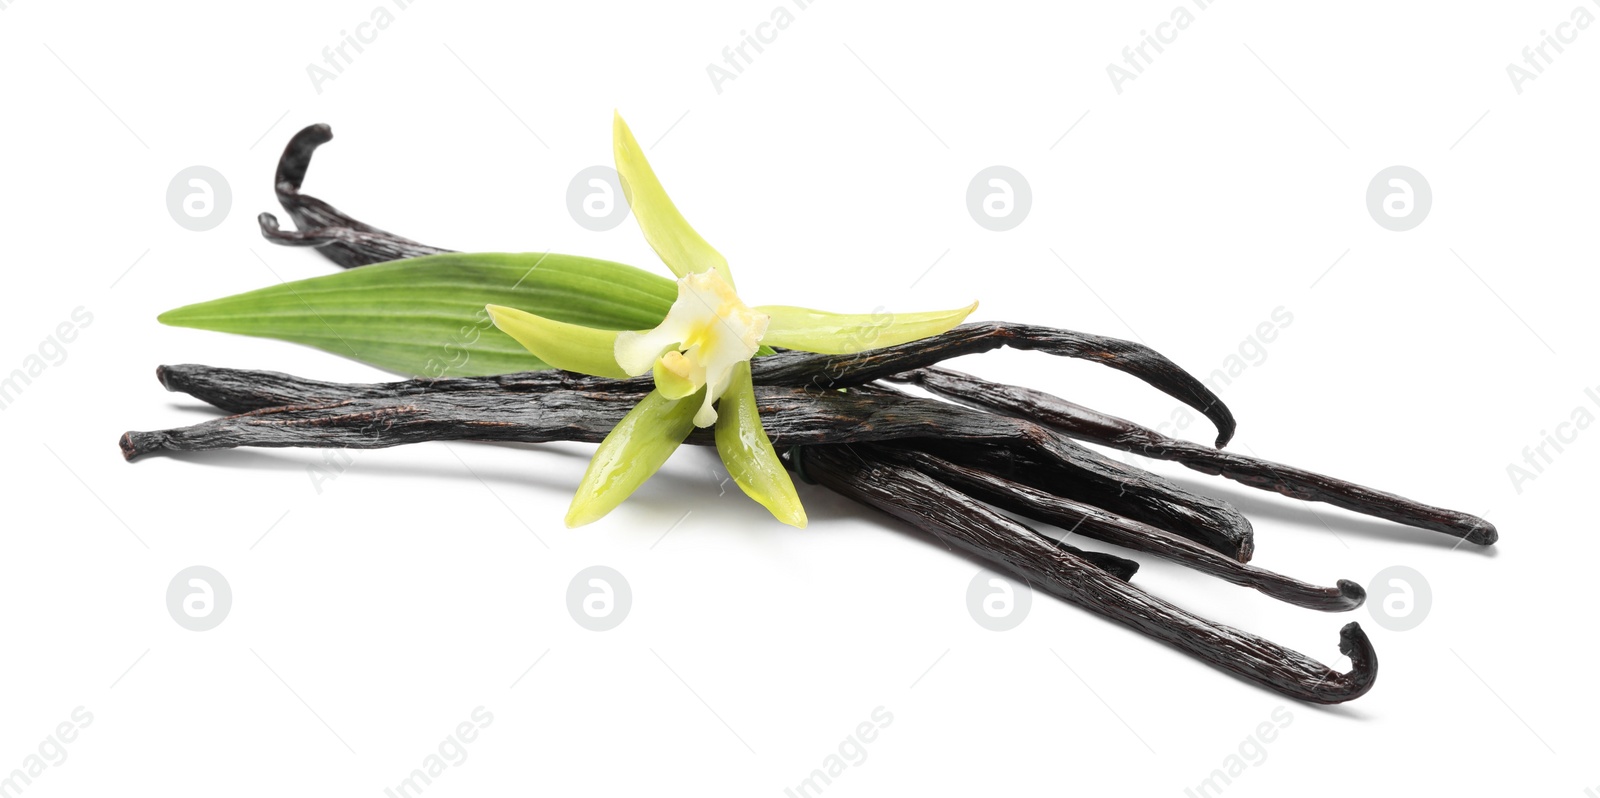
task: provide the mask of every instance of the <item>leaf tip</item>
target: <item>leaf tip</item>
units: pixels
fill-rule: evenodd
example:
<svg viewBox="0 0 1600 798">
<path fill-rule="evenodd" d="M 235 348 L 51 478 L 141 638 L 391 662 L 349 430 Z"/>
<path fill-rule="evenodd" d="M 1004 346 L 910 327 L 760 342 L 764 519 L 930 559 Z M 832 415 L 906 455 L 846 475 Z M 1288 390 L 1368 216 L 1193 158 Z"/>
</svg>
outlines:
<svg viewBox="0 0 1600 798">
<path fill-rule="evenodd" d="M 189 305 L 168 310 L 157 315 L 156 319 L 160 324 L 177 327 L 190 327 L 194 326 L 187 316 L 187 312 L 195 306 Z"/>
</svg>

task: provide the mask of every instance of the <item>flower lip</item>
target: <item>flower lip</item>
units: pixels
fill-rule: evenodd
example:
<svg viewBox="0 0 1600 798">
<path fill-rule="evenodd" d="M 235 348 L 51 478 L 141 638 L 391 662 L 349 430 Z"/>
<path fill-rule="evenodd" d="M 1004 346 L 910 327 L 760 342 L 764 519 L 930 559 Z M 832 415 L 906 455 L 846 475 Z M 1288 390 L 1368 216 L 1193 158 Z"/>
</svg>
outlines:
<svg viewBox="0 0 1600 798">
<path fill-rule="evenodd" d="M 708 427 L 718 418 L 713 405 L 727 389 L 733 368 L 754 356 L 767 329 L 770 317 L 747 306 L 715 271 L 703 271 L 678 279 L 678 297 L 659 326 L 649 331 L 620 333 L 616 339 L 615 358 L 624 371 L 635 376 L 655 370 L 658 387 L 669 395 L 688 395 L 703 386 L 708 387 L 703 403 L 694 420 L 696 426 Z"/>
</svg>

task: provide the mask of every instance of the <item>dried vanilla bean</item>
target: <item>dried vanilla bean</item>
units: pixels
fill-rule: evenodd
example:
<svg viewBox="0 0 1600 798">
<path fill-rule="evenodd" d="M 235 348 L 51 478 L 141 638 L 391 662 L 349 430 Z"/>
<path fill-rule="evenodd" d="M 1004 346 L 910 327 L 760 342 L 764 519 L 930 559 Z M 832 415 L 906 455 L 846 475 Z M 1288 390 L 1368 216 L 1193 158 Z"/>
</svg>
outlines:
<svg viewBox="0 0 1600 798">
<path fill-rule="evenodd" d="M 328 259 L 345 268 L 439 253 L 448 251 L 415 242 L 360 222 L 319 199 L 301 193 L 300 189 L 314 151 L 333 137 L 330 126 L 317 124 L 302 129 L 293 137 L 280 158 L 275 179 L 275 189 L 279 201 L 299 228 L 298 232 L 280 230 L 278 220 L 270 213 L 259 214 L 258 220 L 263 236 L 275 243 L 292 246 L 313 246 Z"/>
<path fill-rule="evenodd" d="M 902 520 L 989 563 L 995 570 L 1171 645 L 1247 681 L 1300 700 L 1335 704 L 1361 696 L 1373 685 L 1378 666 L 1375 650 L 1356 622 L 1341 628 L 1340 651 L 1351 659 L 1352 671 L 1344 674 L 1269 640 L 1198 617 L 1116 578 L 981 503 L 917 471 L 873 457 L 869 447 L 815 446 L 800 448 L 805 476 L 835 491 Z"/>
<path fill-rule="evenodd" d="M 992 474 L 1063 499 L 1096 506 L 1132 520 L 1165 530 L 1244 563 L 1254 558 L 1254 535 L 1249 521 L 1231 505 L 1215 499 L 1192 494 L 1159 476 L 1095 455 L 1107 467 L 1142 475 L 1154 491 L 1172 492 L 1183 501 L 1178 504 L 1149 502 L 1137 495 L 1108 497 L 1087 491 L 1076 471 L 1047 449 L 1002 445 L 980 439 L 944 437 L 917 441 L 916 448 L 959 465 Z"/>
<path fill-rule="evenodd" d="M 1404 497 L 1293 467 L 1233 452 L 1218 450 L 1167 436 L 1127 420 L 1096 411 L 1035 389 L 992 382 L 944 368 L 926 368 L 898 375 L 892 379 L 913 384 L 968 406 L 1025 419 L 1060 431 L 1072 437 L 1156 459 L 1174 461 L 1198 472 L 1226 477 L 1242 484 L 1303 500 L 1328 503 L 1358 513 L 1448 534 L 1479 545 L 1492 545 L 1499 538 L 1496 528 L 1484 519 L 1456 511 L 1423 504 Z"/>
<path fill-rule="evenodd" d="M 427 379 L 411 379 L 380 383 L 340 383 L 315 380 L 273 371 L 239 369 L 188 364 L 158 366 L 157 379 L 168 391 L 185 393 L 227 411 L 237 413 L 282 406 L 330 404 L 353 399 L 395 399 L 424 394 L 463 392 L 486 392 L 531 393 L 564 389 L 627 394 L 634 401 L 651 387 L 648 380 L 609 380 L 555 370 L 523 372 L 485 377 Z"/>
<path fill-rule="evenodd" d="M 943 334 L 908 343 L 846 355 L 819 355 L 810 353 L 788 352 L 756 359 L 752 364 L 756 381 L 768 384 L 813 385 L 822 389 L 862 384 L 960 356 L 986 352 L 1005 347 L 1093 361 L 1137 378 L 1206 415 L 1218 428 L 1217 446 L 1224 446 L 1237 427 L 1230 411 L 1205 385 L 1161 354 L 1141 344 L 1069 330 L 1005 322 L 967 323 Z"/>
<path fill-rule="evenodd" d="M 1360 606 L 1365 598 L 1365 590 L 1353 581 L 1339 580 L 1336 587 L 1321 587 L 1241 563 L 1214 550 L 1158 528 L 1129 519 L 1090 504 L 1073 501 L 982 470 L 961 466 L 918 449 L 918 442 L 910 441 L 890 446 L 876 446 L 870 450 L 876 458 L 918 470 L 977 499 L 1034 520 L 1050 523 L 1076 534 L 1156 555 L 1298 606 L 1325 611 L 1346 611 Z"/>
<path fill-rule="evenodd" d="M 1137 572 L 1140 565 L 1135 561 L 1124 558 L 1111 553 L 1078 549 L 1065 543 L 1055 542 L 1056 546 L 1074 556 L 1078 557 L 1103 570 L 1119 580 L 1129 582 Z"/>
<path fill-rule="evenodd" d="M 338 402 L 263 408 L 168 430 L 126 432 L 119 441 L 124 457 L 129 460 L 160 451 L 201 451 L 242 447 L 284 448 L 289 447 L 375 449 L 422 442 L 464 440 L 529 442 L 573 441 L 598 443 L 640 398 L 638 394 L 553 391 L 543 393 L 490 395 L 465 392 L 426 394 L 400 399 L 351 399 Z"/>
<path fill-rule="evenodd" d="M 161 367 L 156 373 L 167 390 L 183 391 L 230 411 L 249 413 L 174 430 L 128 433 L 121 444 L 128 459 L 157 450 L 197 450 L 243 446 L 308 446 L 374 448 L 431 440 L 599 441 L 632 402 L 651 387 L 647 380 L 610 380 L 555 371 L 533 372 L 493 377 L 402 381 L 369 385 L 320 382 L 272 372 L 181 365 Z M 898 439 L 955 440 L 999 447 L 1009 456 L 1037 465 L 1031 470 L 1049 480 L 1046 489 L 1169 530 L 1244 561 L 1254 552 L 1249 520 L 1225 503 L 1193 494 L 1151 473 L 1112 461 L 1036 424 L 934 401 L 871 389 L 820 391 L 797 387 L 758 385 L 756 391 L 765 429 L 777 446 Z M 689 438 L 691 443 L 708 443 L 711 437 L 702 430 Z"/>
</svg>

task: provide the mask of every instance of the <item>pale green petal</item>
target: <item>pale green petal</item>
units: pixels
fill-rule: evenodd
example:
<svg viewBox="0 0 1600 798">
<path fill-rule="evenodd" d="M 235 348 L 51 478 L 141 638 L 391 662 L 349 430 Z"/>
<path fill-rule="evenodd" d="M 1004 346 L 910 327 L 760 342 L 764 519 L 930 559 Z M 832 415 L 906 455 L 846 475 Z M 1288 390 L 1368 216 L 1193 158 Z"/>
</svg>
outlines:
<svg viewBox="0 0 1600 798">
<path fill-rule="evenodd" d="M 847 354 L 905 343 L 945 332 L 961 324 L 978 306 L 975 302 L 968 306 L 954 310 L 911 313 L 893 313 L 882 311 L 866 314 L 841 314 L 789 306 L 762 306 L 754 309 L 771 317 L 763 341 L 766 345 L 826 354 Z"/>
<path fill-rule="evenodd" d="M 650 330 L 634 331 L 624 331 L 616 337 L 613 350 L 614 359 L 622 370 L 632 377 L 651 371 L 658 359 L 667 352 L 676 348 L 690 332 L 688 325 L 675 322 L 670 325 L 666 323 Z"/>
<path fill-rule="evenodd" d="M 618 364 L 614 354 L 618 332 L 603 330 L 557 321 L 512 308 L 490 304 L 485 307 L 495 326 L 521 344 L 532 354 L 555 368 L 609 378 L 625 378 L 629 376 Z"/>
<path fill-rule="evenodd" d="M 624 120 L 618 114 L 614 116 L 613 141 L 615 165 L 632 212 L 648 242 L 667 266 L 679 277 L 715 269 L 730 287 L 734 284 L 726 259 L 693 229 L 671 201 Z"/>
<path fill-rule="evenodd" d="M 705 383 L 696 381 L 691 377 L 682 375 L 668 366 L 668 358 L 672 355 L 678 355 L 678 359 L 682 359 L 681 354 L 674 352 L 662 357 L 657 360 L 653 370 L 654 386 L 666 397 L 672 399 L 681 398 L 695 393 Z"/>
<path fill-rule="evenodd" d="M 807 518 L 789 475 L 782 464 L 762 426 L 753 391 L 750 365 L 747 360 L 735 367 L 727 390 L 721 399 L 714 433 L 717 448 L 728 473 L 746 494 L 769 510 L 779 520 L 794 527 L 805 528 Z"/>
<path fill-rule="evenodd" d="M 692 419 L 699 405 L 697 397 L 670 400 L 653 390 L 633 408 L 605 438 L 591 460 L 569 508 L 565 521 L 568 527 L 578 527 L 594 522 L 613 510 L 659 469 L 693 429 Z"/>
</svg>

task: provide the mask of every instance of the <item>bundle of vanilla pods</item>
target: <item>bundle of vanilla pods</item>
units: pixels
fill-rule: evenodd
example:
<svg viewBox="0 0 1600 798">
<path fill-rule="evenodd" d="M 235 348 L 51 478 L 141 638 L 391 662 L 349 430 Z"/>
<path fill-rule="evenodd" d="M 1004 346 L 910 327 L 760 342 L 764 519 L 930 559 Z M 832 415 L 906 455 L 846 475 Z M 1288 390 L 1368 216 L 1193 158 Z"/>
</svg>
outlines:
<svg viewBox="0 0 1600 798">
<path fill-rule="evenodd" d="M 1353 664 L 1346 674 L 1257 636 L 1203 619 L 1129 584 L 1139 564 L 1115 554 L 1082 550 L 1047 536 L 1014 516 L 1169 560 L 1305 608 L 1342 612 L 1360 606 L 1366 593 L 1351 581 L 1323 587 L 1250 566 L 1254 545 L 1250 521 L 1227 503 L 1195 494 L 1155 474 L 1111 460 L 1077 443 L 1084 441 L 1182 465 L 1247 485 L 1492 545 L 1498 533 L 1482 519 L 1307 471 L 1222 450 L 1236 426 L 1229 410 L 1204 385 L 1156 351 L 1132 342 L 1047 327 L 990 322 L 968 324 L 932 338 L 851 355 L 779 352 L 751 363 L 763 426 L 797 476 L 893 516 L 1012 577 L 1156 638 L 1230 673 L 1300 700 L 1334 704 L 1365 694 L 1376 676 L 1376 653 L 1356 622 L 1342 627 L 1339 648 Z M 599 442 L 651 387 L 650 377 L 614 380 L 550 370 L 492 376 L 357 384 L 323 382 L 270 372 L 175 364 L 156 370 L 163 387 L 193 396 L 232 414 L 179 429 L 126 433 L 119 442 L 127 460 L 153 453 L 255 447 L 379 448 L 430 441 Z M 1205 414 L 1219 429 L 1216 448 L 1184 441 L 1039 391 L 985 380 L 937 366 L 947 359 L 1004 347 L 1092 360 L 1140 379 Z M 447 252 L 371 227 L 300 191 L 313 151 L 333 135 L 326 125 L 314 125 L 294 136 L 278 165 L 276 193 L 299 229 L 284 231 L 270 213 L 258 217 L 263 235 L 279 244 L 309 246 L 344 268 Z M 950 402 L 909 395 L 895 385 L 913 384 Z M 710 432 L 699 429 L 687 442 L 709 446 Z"/>
</svg>

